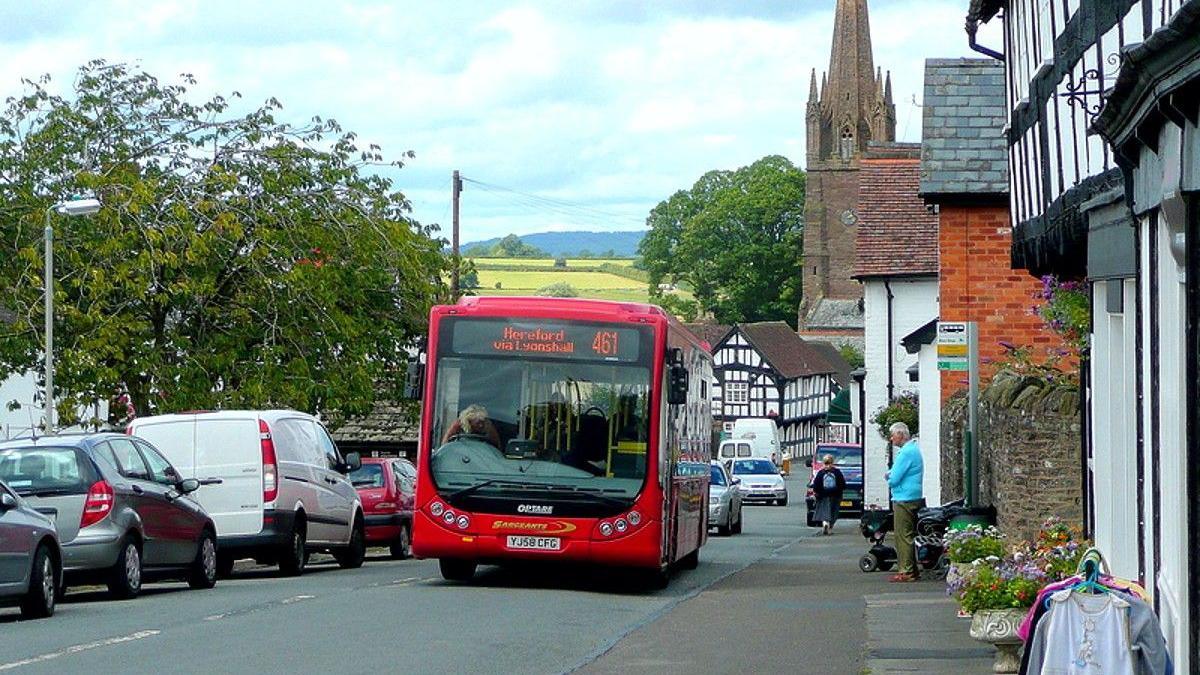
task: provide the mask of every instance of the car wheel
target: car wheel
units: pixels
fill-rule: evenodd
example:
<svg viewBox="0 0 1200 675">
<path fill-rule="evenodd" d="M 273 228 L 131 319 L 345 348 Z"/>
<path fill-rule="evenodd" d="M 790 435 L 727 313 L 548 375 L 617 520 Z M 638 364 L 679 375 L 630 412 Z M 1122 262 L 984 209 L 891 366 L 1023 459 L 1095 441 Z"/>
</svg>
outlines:
<svg viewBox="0 0 1200 675">
<path fill-rule="evenodd" d="M 395 541 L 390 546 L 390 553 L 392 558 L 398 560 L 408 559 L 411 555 L 411 533 L 409 524 L 402 524 L 400 533 Z"/>
<path fill-rule="evenodd" d="M 333 554 L 340 567 L 344 569 L 353 569 L 361 567 L 365 559 L 366 549 L 365 534 L 361 519 L 356 518 L 352 527 L 350 542 L 347 546 L 334 550 Z"/>
<path fill-rule="evenodd" d="M 787 506 L 789 501 L 788 497 L 786 496 L 778 500 L 779 505 L 783 506 Z"/>
<path fill-rule="evenodd" d="M 732 530 L 733 534 L 738 534 L 742 533 L 743 525 L 743 510 L 739 507 L 737 511 L 737 518 L 733 525 Z"/>
<path fill-rule="evenodd" d="M 214 587 L 218 576 L 217 556 L 215 539 L 210 532 L 205 531 L 202 535 L 195 559 L 192 564 L 188 580 L 189 586 L 194 589 L 209 589 Z"/>
<path fill-rule="evenodd" d="M 45 618 L 53 615 L 57 598 L 56 580 L 59 576 L 58 567 L 48 547 L 43 544 L 38 547 L 34 555 L 28 589 L 20 604 L 21 615 L 28 619 Z"/>
<path fill-rule="evenodd" d="M 278 562 L 280 571 L 287 576 L 297 576 L 302 573 L 307 562 L 306 541 L 306 529 L 303 522 L 298 522 L 293 529 L 289 545 L 280 552 Z"/>
<path fill-rule="evenodd" d="M 859 558 L 859 567 L 862 572 L 867 573 L 873 572 L 879 567 L 879 561 L 873 554 L 868 553 Z"/>
<path fill-rule="evenodd" d="M 117 560 L 110 572 L 107 586 L 110 593 L 115 599 L 131 599 L 136 597 L 140 592 L 142 584 L 142 564 L 141 553 L 135 540 L 127 538 L 122 541 L 122 548 Z"/>
<path fill-rule="evenodd" d="M 442 576 L 446 581 L 465 582 L 470 581 L 475 575 L 477 564 L 473 561 L 457 559 L 448 559 L 444 558 L 439 560 L 439 568 Z"/>
<path fill-rule="evenodd" d="M 717 532 L 720 536 L 729 536 L 731 532 L 733 519 L 732 510 L 728 513 L 725 524 L 719 524 L 716 526 Z"/>
</svg>

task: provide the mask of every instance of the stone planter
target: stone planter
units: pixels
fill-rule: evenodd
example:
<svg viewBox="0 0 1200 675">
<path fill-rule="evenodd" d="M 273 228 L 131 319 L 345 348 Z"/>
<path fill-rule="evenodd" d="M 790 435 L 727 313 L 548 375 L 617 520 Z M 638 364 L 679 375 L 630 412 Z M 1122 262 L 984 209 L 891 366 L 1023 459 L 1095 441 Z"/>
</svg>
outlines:
<svg viewBox="0 0 1200 675">
<path fill-rule="evenodd" d="M 997 651 L 993 669 L 997 673 L 1018 673 L 1020 666 L 1020 649 L 1022 642 L 1017 633 L 1017 629 L 1027 612 L 1025 609 L 987 609 L 976 611 L 971 619 L 970 636 L 974 639 L 994 645 Z"/>
</svg>

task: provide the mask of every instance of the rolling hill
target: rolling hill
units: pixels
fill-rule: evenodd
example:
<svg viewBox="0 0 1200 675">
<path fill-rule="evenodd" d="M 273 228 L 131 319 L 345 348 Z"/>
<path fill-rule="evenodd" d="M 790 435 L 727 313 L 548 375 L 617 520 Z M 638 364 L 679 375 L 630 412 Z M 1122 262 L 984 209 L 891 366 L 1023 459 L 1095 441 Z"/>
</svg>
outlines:
<svg viewBox="0 0 1200 675">
<path fill-rule="evenodd" d="M 589 231 L 564 231 L 539 233 L 520 235 L 521 242 L 540 249 L 554 256 L 577 257 L 581 251 L 587 251 L 597 256 L 611 250 L 616 257 L 634 257 L 637 253 L 637 249 L 646 231 L 593 232 Z M 489 248 L 500 242 L 500 237 L 461 244 L 461 250 L 465 252 L 477 246 Z"/>
</svg>

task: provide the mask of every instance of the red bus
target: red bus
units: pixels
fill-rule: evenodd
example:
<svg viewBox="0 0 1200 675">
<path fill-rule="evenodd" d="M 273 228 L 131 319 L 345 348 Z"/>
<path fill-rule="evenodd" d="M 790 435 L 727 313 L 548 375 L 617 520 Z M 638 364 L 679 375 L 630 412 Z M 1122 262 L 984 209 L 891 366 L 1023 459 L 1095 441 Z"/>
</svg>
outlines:
<svg viewBox="0 0 1200 675">
<path fill-rule="evenodd" d="M 423 397 L 412 549 L 417 557 L 438 559 L 444 579 L 460 581 L 471 579 L 478 565 L 528 560 L 588 563 L 642 569 L 653 585 L 666 585 L 672 567 L 694 568 L 706 538 L 711 419 L 708 385 L 712 377 L 712 360 L 706 346 L 661 308 L 644 304 L 577 299 L 498 297 L 464 297 L 458 304 L 433 307 L 421 390 Z"/>
</svg>

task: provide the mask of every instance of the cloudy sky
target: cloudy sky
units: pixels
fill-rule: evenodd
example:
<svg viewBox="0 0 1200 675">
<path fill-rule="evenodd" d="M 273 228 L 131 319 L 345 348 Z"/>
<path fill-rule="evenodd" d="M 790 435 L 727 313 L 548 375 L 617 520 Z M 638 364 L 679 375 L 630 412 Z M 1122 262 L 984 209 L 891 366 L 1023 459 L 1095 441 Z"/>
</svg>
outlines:
<svg viewBox="0 0 1200 675">
<path fill-rule="evenodd" d="M 50 73 L 60 91 L 68 87 L 76 67 L 93 58 L 134 63 L 165 80 L 187 71 L 198 79 L 197 96 L 238 90 L 253 103 L 275 96 L 284 104 L 284 116 L 299 122 L 316 115 L 335 118 L 366 141 L 380 143 L 390 158 L 412 149 L 417 157 L 391 176 L 411 200 L 417 220 L 450 226 L 450 172 L 458 168 L 468 180 L 462 202 L 463 241 L 549 230 L 640 230 L 651 207 L 709 170 L 737 168 L 768 154 L 782 154 L 803 165 L 805 143 L 803 123 L 810 69 L 828 67 L 834 0 L 562 0 L 555 2 L 463 2 L 220 0 L 0 0 L 0 97 L 20 91 L 20 78 Z M 871 0 L 875 63 L 893 72 L 899 140 L 919 141 L 922 68 L 924 58 L 970 56 L 962 26 L 968 0 Z"/>
</svg>

